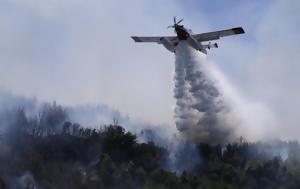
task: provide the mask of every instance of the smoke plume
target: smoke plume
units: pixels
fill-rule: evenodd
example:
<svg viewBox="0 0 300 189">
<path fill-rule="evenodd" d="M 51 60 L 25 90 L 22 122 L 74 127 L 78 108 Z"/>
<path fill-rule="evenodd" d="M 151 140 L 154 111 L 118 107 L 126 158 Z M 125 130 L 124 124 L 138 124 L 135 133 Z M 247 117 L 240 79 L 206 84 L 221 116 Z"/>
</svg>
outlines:
<svg viewBox="0 0 300 189">
<path fill-rule="evenodd" d="M 237 120 L 233 116 L 230 105 L 225 99 L 222 89 L 218 86 L 218 82 L 214 77 L 212 67 L 208 66 L 205 55 L 196 51 L 185 42 L 180 42 L 176 50 L 175 73 L 175 86 L 174 95 L 176 99 L 175 115 L 177 128 L 186 136 L 193 141 L 215 143 L 219 143 L 231 141 L 235 138 L 233 130 L 233 125 L 231 121 L 232 119 Z"/>
<path fill-rule="evenodd" d="M 217 67 L 212 64 L 207 60 L 205 55 L 195 50 L 184 42 L 180 42 L 176 49 L 175 70 L 175 74 L 174 78 L 175 84 L 174 94 L 176 101 L 175 113 L 176 127 L 187 138 L 195 142 L 205 142 L 213 144 L 231 142 L 235 141 L 241 136 L 245 137 L 248 141 L 267 141 L 280 138 L 278 135 L 278 122 L 270 108 L 263 103 L 246 98 L 238 92 Z"/>
</svg>

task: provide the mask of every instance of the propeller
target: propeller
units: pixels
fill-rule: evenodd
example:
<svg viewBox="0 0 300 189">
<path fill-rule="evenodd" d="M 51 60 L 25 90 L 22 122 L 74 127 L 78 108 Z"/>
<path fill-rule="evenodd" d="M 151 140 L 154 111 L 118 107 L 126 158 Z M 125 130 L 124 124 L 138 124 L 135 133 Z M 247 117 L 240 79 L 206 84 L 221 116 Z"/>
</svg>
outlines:
<svg viewBox="0 0 300 189">
<path fill-rule="evenodd" d="M 177 22 L 176 19 L 175 15 L 173 19 L 174 24 L 167 27 L 168 28 L 175 28 L 178 24 L 179 26 L 179 22 L 180 23 L 184 20 L 182 19 Z"/>
<path fill-rule="evenodd" d="M 184 19 L 182 19 L 178 21 L 177 24 L 181 23 L 183 20 Z"/>
</svg>

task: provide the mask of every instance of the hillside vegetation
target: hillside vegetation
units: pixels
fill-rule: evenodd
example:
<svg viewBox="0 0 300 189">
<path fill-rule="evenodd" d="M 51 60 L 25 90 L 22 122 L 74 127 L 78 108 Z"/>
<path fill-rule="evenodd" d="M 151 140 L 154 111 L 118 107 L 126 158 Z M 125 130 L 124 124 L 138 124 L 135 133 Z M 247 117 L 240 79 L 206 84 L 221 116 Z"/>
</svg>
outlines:
<svg viewBox="0 0 300 189">
<path fill-rule="evenodd" d="M 278 141 L 271 144 L 261 143 L 248 143 L 242 140 L 237 143 L 229 144 L 211 145 L 203 143 L 195 144 L 196 153 L 201 158 L 195 162 L 193 168 L 185 171 L 170 169 L 171 153 L 169 148 L 159 147 L 155 141 L 149 141 L 145 143 L 138 142 L 136 135 L 127 131 L 117 124 L 107 125 L 98 129 L 84 128 L 78 124 L 67 121 L 67 115 L 62 107 L 54 105 L 48 105 L 35 117 L 28 117 L 23 109 L 1 113 L 0 119 L 1 129 L 0 150 L 0 188 L 24 188 L 28 189 L 35 188 L 49 189 L 62 188 L 82 189 L 117 188 L 167 189 L 224 188 L 243 188 L 247 189 L 254 188 L 287 188 L 296 189 L 300 188 L 300 147 L 298 142 L 282 142 Z M 186 161 L 194 161 L 194 156 L 186 157 L 184 151 L 177 154 L 177 159 L 184 157 L 183 167 Z"/>
</svg>

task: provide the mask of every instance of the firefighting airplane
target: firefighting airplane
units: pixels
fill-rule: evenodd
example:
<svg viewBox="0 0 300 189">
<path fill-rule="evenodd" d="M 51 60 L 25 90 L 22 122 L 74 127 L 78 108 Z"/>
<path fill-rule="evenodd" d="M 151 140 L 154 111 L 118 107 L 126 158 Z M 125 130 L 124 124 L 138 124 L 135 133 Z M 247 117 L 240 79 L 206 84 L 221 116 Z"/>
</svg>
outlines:
<svg viewBox="0 0 300 189">
<path fill-rule="evenodd" d="M 238 27 L 230 29 L 224 30 L 205 33 L 197 34 L 193 35 L 190 30 L 186 29 L 183 25 L 178 25 L 184 20 L 182 19 L 177 22 L 175 16 L 174 18 L 174 24 L 170 26 L 167 27 L 170 28 L 174 28 L 177 35 L 178 36 L 168 36 L 148 37 L 144 37 L 132 36 L 131 38 L 136 42 L 154 42 L 160 44 L 161 44 L 168 50 L 175 53 L 176 47 L 178 45 L 179 41 L 183 41 L 183 40 L 187 41 L 187 43 L 195 49 L 200 51 L 203 53 L 207 54 L 207 50 L 205 49 L 218 48 L 218 44 L 209 42 L 208 44 L 202 44 L 202 42 L 214 40 L 216 40 L 222 37 L 233 35 L 241 34 L 245 33 L 242 27 Z"/>
</svg>

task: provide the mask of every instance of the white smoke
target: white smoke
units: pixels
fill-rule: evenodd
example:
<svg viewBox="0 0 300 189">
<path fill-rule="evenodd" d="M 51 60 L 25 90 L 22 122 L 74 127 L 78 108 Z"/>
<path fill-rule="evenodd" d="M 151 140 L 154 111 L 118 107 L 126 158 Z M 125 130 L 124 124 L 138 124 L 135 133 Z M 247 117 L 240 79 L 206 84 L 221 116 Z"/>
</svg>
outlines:
<svg viewBox="0 0 300 189">
<path fill-rule="evenodd" d="M 242 97 L 227 80 L 221 72 L 212 64 L 208 62 L 205 55 L 195 50 L 185 42 L 180 42 L 176 49 L 175 74 L 175 84 L 174 95 L 176 99 L 175 115 L 177 128 L 188 138 L 194 141 L 201 142 L 217 143 L 230 142 L 236 140 L 239 136 L 243 136 L 250 140 L 263 140 L 265 136 L 268 127 L 274 128 L 273 118 L 272 115 L 266 107 L 259 103 L 249 102 Z M 259 113 L 254 117 L 250 116 Z"/>
<path fill-rule="evenodd" d="M 240 93 L 227 79 L 225 76 L 214 64 L 208 63 L 207 68 L 208 66 L 211 74 L 218 82 L 215 83 L 216 87 L 223 93 L 222 99 L 230 106 L 230 113 L 226 118 L 228 123 L 234 127 L 234 135 L 237 137 L 241 136 L 245 137 L 249 141 L 268 141 L 276 139 L 280 139 L 278 129 L 278 120 L 274 116 L 274 112 L 263 102 L 247 98 Z"/>
<path fill-rule="evenodd" d="M 41 187 L 39 187 L 37 182 L 35 180 L 33 176 L 30 172 L 25 172 L 24 174 L 19 177 L 16 178 L 11 181 L 10 188 L 13 189 L 38 189 Z"/>
</svg>

